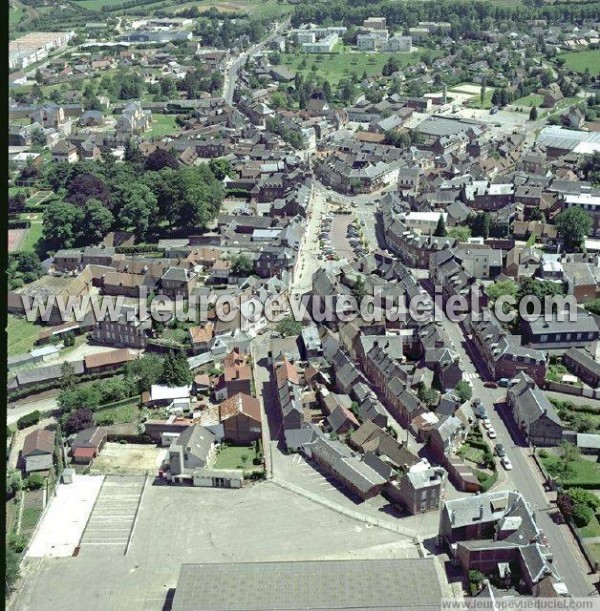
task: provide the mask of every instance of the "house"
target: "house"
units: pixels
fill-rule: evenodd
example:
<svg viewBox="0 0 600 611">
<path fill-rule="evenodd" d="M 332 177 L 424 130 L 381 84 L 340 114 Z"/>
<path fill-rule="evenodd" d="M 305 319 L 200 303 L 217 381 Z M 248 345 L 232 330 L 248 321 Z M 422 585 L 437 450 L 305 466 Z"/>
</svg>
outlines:
<svg viewBox="0 0 600 611">
<path fill-rule="evenodd" d="M 33 472 L 49 472 L 52 467 L 55 444 L 55 432 L 43 429 L 38 429 L 26 435 L 23 445 L 21 456 L 22 463 L 25 474 L 29 474 Z"/>
<path fill-rule="evenodd" d="M 121 348 L 111 351 L 87 355 L 84 358 L 84 365 L 87 374 L 94 374 L 119 369 L 131 361 L 137 359 L 136 355 L 131 352 L 126 348 Z"/>
<path fill-rule="evenodd" d="M 437 422 L 432 427 L 429 437 L 429 444 L 432 451 L 436 457 L 440 462 L 444 462 L 444 457 L 455 454 L 459 448 L 465 441 L 467 434 L 467 428 L 463 422 L 457 416 L 441 416 Z"/>
<path fill-rule="evenodd" d="M 151 389 L 148 402 L 152 407 L 164 407 L 173 403 L 174 401 L 180 403 L 187 400 L 188 406 L 190 399 L 190 389 L 188 386 L 174 387 L 159 385 L 151 385 Z"/>
<path fill-rule="evenodd" d="M 147 344 L 147 340 L 152 334 L 152 320 L 148 318 L 142 321 L 133 313 L 129 310 L 123 309 L 116 320 L 108 316 L 103 320 L 97 322 L 92 334 L 92 339 L 97 343 L 119 347 L 124 347 L 138 349 L 145 349 Z"/>
<path fill-rule="evenodd" d="M 214 443 L 215 439 L 215 434 L 198 424 L 193 424 L 185 429 L 176 440 L 172 442 L 169 448 L 168 460 L 170 479 L 181 482 L 186 479 L 191 480 L 194 469 L 210 466 L 214 457 L 215 449 Z"/>
<path fill-rule="evenodd" d="M 45 128 L 57 128 L 65 122 L 65 112 L 63 108 L 55 104 L 47 104 L 36 109 L 31 115 L 32 122 L 38 123 Z"/>
<path fill-rule="evenodd" d="M 70 442 L 72 462 L 79 464 L 89 464 L 96 458 L 106 443 L 107 437 L 107 432 L 105 428 L 101 427 L 90 427 L 79 432 Z"/>
<path fill-rule="evenodd" d="M 209 345 L 214 336 L 214 323 L 210 321 L 202 326 L 189 327 L 189 334 L 193 354 L 201 354 L 209 351 Z"/>
<path fill-rule="evenodd" d="M 407 473 L 402 476 L 395 488 L 398 492 L 391 497 L 398 501 L 413 515 L 430 511 L 437 511 L 444 500 L 447 477 L 447 471 L 441 467 L 432 467 L 421 461 L 410 468 Z"/>
<path fill-rule="evenodd" d="M 600 330 L 595 318 L 586 310 L 579 308 L 569 308 L 569 311 L 555 312 L 541 315 L 532 320 L 523 319 L 521 327 L 523 336 L 523 343 L 534 348 L 549 350 L 564 350 L 572 347 L 583 348 L 589 347 L 597 341 L 600 335 Z"/>
<path fill-rule="evenodd" d="M 593 358 L 589 352 L 576 348 L 571 348 L 562 355 L 562 364 L 566 366 L 571 373 L 575 375 L 586 384 L 596 389 L 600 382 L 600 364 Z"/>
<path fill-rule="evenodd" d="M 197 273 L 181 267 L 170 267 L 162 276 L 160 280 L 161 294 L 165 295 L 173 299 L 180 297 L 188 299 L 196 285 L 197 281 Z"/>
<path fill-rule="evenodd" d="M 511 385 L 507 391 L 507 403 L 512 412 L 515 422 L 520 430 L 534 446 L 558 446 L 562 441 L 564 426 L 554 406 L 531 378 L 524 373 L 520 373 L 511 381 Z"/>
<path fill-rule="evenodd" d="M 82 114 L 79 120 L 80 125 L 83 127 L 100 126 L 104 124 L 104 116 L 102 112 L 97 110 L 88 110 Z"/>
<path fill-rule="evenodd" d="M 152 116 L 150 110 L 143 110 L 140 102 L 131 102 L 123 111 L 117 120 L 116 127 L 117 135 L 126 136 L 138 135 L 148 130 L 151 124 Z"/>
<path fill-rule="evenodd" d="M 300 382 L 298 372 L 294 364 L 284 354 L 273 362 L 274 375 L 276 384 L 278 401 L 283 423 L 283 427 L 285 431 L 302 428 L 304 421 L 304 412 L 300 396 Z"/>
<path fill-rule="evenodd" d="M 319 466 L 332 475 L 347 489 L 363 501 L 379 495 L 386 481 L 378 472 L 354 455 L 348 447 L 337 441 L 330 440 L 320 436 L 315 440 L 302 446 L 304 453 Z"/>
<path fill-rule="evenodd" d="M 249 362 L 249 357 L 236 351 L 232 351 L 224 360 L 223 364 L 224 368 L 219 378 L 215 388 L 215 399 L 219 402 L 238 393 L 243 393 L 247 395 L 252 395 L 252 371 Z"/>
<path fill-rule="evenodd" d="M 527 591 L 531 593 L 538 584 L 550 576 L 560 582 L 560 578 L 552 563 L 552 554 L 542 530 L 537 526 L 533 510 L 519 491 L 502 491 L 488 493 L 451 500 L 445 503 L 440 516 L 439 538 L 457 564 L 467 573 L 472 570 L 478 570 L 491 577 L 501 579 L 510 575 L 512 568 L 517 571 Z"/>
<path fill-rule="evenodd" d="M 551 108 L 555 106 L 564 97 L 559 87 L 558 83 L 551 83 L 547 88 L 540 91 L 543 95 L 542 107 L 547 108 Z"/>
<path fill-rule="evenodd" d="M 64 140 L 62 140 L 52 148 L 51 152 L 52 156 L 52 161 L 61 162 L 75 163 L 79 158 L 77 147 L 73 144 Z"/>
<path fill-rule="evenodd" d="M 261 438 L 261 412 L 259 400 L 249 395 L 239 392 L 222 401 L 219 406 L 219 414 L 220 420 L 223 425 L 224 435 L 224 439 L 228 440 L 236 444 L 249 444 Z"/>
</svg>

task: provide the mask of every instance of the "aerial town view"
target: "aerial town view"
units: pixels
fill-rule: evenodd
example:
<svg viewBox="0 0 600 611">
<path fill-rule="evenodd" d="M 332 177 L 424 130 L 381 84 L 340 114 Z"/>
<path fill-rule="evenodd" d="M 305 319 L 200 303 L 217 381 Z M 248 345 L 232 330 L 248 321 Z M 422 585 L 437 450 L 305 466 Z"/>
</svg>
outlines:
<svg viewBox="0 0 600 611">
<path fill-rule="evenodd" d="M 6 607 L 13 611 L 200 611 L 600 609 L 600 0 L 8 0 L 9 21 L 6 486 Z"/>
</svg>

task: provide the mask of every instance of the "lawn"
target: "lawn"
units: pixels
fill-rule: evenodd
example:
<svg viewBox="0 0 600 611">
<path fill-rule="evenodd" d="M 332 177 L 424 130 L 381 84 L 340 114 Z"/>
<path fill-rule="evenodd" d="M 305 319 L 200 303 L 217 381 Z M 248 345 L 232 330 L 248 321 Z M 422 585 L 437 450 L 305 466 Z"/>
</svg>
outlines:
<svg viewBox="0 0 600 611">
<path fill-rule="evenodd" d="M 74 4 L 77 6 L 80 6 L 86 9 L 94 11 L 101 11 L 102 7 L 105 6 L 119 5 L 123 4 L 123 0 L 74 0 Z"/>
<path fill-rule="evenodd" d="M 217 456 L 214 467 L 217 469 L 245 469 L 252 470 L 254 466 L 252 462 L 256 452 L 252 446 L 227 446 L 220 449 Z M 241 457 L 247 457 L 245 461 Z"/>
<path fill-rule="evenodd" d="M 586 68 L 589 68 L 590 73 L 597 76 L 600 71 L 600 49 L 599 49 L 561 54 L 560 57 L 564 58 L 568 67 L 577 72 L 584 73 Z"/>
<path fill-rule="evenodd" d="M 153 114 L 152 119 L 152 124 L 150 129 L 141 136 L 145 139 L 158 138 L 174 134 L 182 129 L 175 123 L 176 115 Z"/>
<path fill-rule="evenodd" d="M 524 97 L 518 99 L 512 102 L 511 105 L 516 106 L 523 106 L 530 107 L 534 106 L 534 105 L 538 107 L 542 104 L 543 100 L 543 96 L 539 94 L 531 94 Z"/>
<path fill-rule="evenodd" d="M 133 422 L 137 422 L 139 413 L 139 398 L 138 397 L 126 402 L 120 405 L 116 405 L 104 408 L 101 407 L 94 412 L 94 418 L 96 422 L 100 419 L 105 418 L 111 418 L 114 424 L 124 424 Z"/>
<path fill-rule="evenodd" d="M 26 352 L 30 350 L 34 347 L 34 342 L 36 341 L 41 330 L 39 326 L 35 325 L 23 318 L 11 315 L 7 316 L 7 343 L 8 355 L 12 356 Z"/>
<path fill-rule="evenodd" d="M 27 205 L 36 206 L 41 204 L 54 194 L 52 191 L 45 191 L 41 190 L 43 191 L 38 191 L 31 196 L 26 202 Z"/>
<path fill-rule="evenodd" d="M 586 544 L 586 546 L 591 554 L 593 556 L 596 561 L 600 563 L 600 543 L 596 543 L 592 544 Z"/>
<path fill-rule="evenodd" d="M 406 53 L 376 53 L 344 52 L 346 53 L 323 55 L 315 55 L 300 53 L 293 53 L 281 54 L 282 64 L 307 74 L 312 72 L 312 65 L 316 66 L 316 75 L 326 78 L 331 84 L 335 84 L 354 73 L 361 77 L 365 71 L 369 75 L 381 76 L 382 69 L 391 55 L 397 57 L 401 67 L 420 62 L 420 52 Z M 300 70 L 299 66 L 305 60 L 305 67 Z"/>
<path fill-rule="evenodd" d="M 569 463 L 571 473 L 565 478 L 563 478 L 563 483 L 567 486 L 576 486 L 582 484 L 586 484 L 589 486 L 596 485 L 600 490 L 600 464 L 584 458 L 579 458 Z M 551 455 L 541 459 L 544 466 L 551 474 L 553 471 L 553 466 L 557 464 L 560 460 L 559 456 Z"/>
<path fill-rule="evenodd" d="M 476 464 L 480 464 L 484 461 L 485 455 L 484 451 L 481 449 L 473 447 L 467 443 L 459 449 L 458 454 L 465 459 Z"/>
<path fill-rule="evenodd" d="M 597 519 L 595 514 L 586 527 L 579 528 L 579 533 L 583 538 L 594 537 L 600 537 L 600 524 Z"/>
<path fill-rule="evenodd" d="M 482 103 L 480 95 L 475 96 L 468 102 L 468 106 L 472 108 L 485 109 L 490 109 L 492 106 L 492 97 L 495 89 L 487 87 L 484 96 L 483 103 Z"/>
<path fill-rule="evenodd" d="M 42 235 L 43 226 L 42 222 L 38 220 L 37 221 L 33 220 L 28 230 L 24 240 L 21 246 L 20 250 L 24 252 L 34 252 L 38 241 L 39 241 Z"/>
</svg>

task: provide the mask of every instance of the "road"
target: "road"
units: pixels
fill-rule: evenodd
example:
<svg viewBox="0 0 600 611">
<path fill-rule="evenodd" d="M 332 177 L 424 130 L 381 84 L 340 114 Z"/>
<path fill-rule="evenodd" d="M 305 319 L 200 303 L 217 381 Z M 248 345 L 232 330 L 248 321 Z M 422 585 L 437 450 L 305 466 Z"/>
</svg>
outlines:
<svg viewBox="0 0 600 611">
<path fill-rule="evenodd" d="M 43 413 L 49 411 L 57 409 L 57 404 L 56 397 L 59 391 L 55 390 L 43 393 L 43 397 L 37 396 L 31 400 L 24 399 L 14 404 L 9 404 L 7 408 L 7 425 L 11 425 L 17 422 L 19 418 L 32 412 L 38 410 Z"/>
<path fill-rule="evenodd" d="M 506 391 L 502 389 L 487 389 L 483 384 L 488 377 L 485 371 L 479 371 L 474 363 L 480 360 L 472 357 L 474 353 L 468 338 L 459 324 L 445 319 L 442 324 L 459 356 L 466 376 L 473 386 L 473 396 L 481 399 L 486 408 L 490 419 L 498 437 L 494 442 L 503 444 L 513 465 L 513 471 L 504 472 L 501 483 L 495 489 L 519 490 L 535 511 L 537 523 L 546 536 L 554 556 L 554 564 L 573 596 L 588 596 L 595 591 L 587 577 L 589 568 L 578 548 L 567 526 L 559 526 L 554 523 L 550 515 L 556 509 L 542 485 L 541 475 L 531 457 L 531 452 L 523 437 L 517 429 L 506 408 L 505 401 Z"/>
<path fill-rule="evenodd" d="M 239 69 L 246 61 L 250 57 L 260 52 L 268 42 L 277 36 L 281 30 L 288 27 L 290 19 L 276 25 L 272 33 L 265 39 L 242 53 L 238 57 L 230 59 L 226 62 L 223 89 L 223 97 L 230 106 L 233 102 L 233 97 L 237 82 L 237 77 Z"/>
</svg>

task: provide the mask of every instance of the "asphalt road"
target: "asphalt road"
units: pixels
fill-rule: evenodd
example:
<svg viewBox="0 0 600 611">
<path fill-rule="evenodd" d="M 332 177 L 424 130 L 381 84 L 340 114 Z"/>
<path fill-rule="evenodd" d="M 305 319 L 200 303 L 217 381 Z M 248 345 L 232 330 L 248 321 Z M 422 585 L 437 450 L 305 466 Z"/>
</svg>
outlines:
<svg viewBox="0 0 600 611">
<path fill-rule="evenodd" d="M 517 490 L 522 493 L 535 512 L 537 523 L 546 536 L 553 553 L 555 566 L 573 596 L 587 596 L 596 592 L 588 579 L 589 568 L 578 548 L 567 526 L 557 526 L 550 516 L 556 509 L 543 487 L 541 475 L 531 457 L 531 451 L 509 414 L 505 402 L 505 389 L 489 389 L 484 387 L 484 382 L 488 377 L 482 368 L 478 371 L 477 365 L 483 365 L 474 354 L 468 338 L 459 324 L 444 319 L 442 324 L 460 358 L 461 365 L 473 387 L 473 396 L 481 399 L 486 408 L 489 417 L 498 436 L 493 443 L 502 443 L 507 450 L 507 454 L 513 465 L 513 470 L 502 474 L 503 483 L 496 488 Z"/>
</svg>

